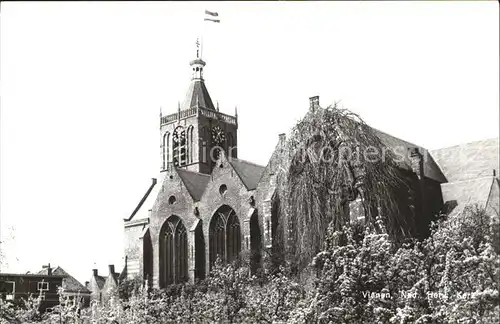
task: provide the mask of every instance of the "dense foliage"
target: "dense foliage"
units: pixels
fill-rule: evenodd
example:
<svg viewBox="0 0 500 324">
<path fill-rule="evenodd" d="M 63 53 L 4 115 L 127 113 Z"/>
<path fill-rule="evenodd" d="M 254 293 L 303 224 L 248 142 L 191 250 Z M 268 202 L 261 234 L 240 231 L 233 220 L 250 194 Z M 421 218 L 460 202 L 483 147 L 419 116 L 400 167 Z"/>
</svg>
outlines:
<svg viewBox="0 0 500 324">
<path fill-rule="evenodd" d="M 415 226 L 411 208 L 411 183 L 402 173 L 398 165 L 403 162 L 408 152 L 402 147 L 389 148 L 382 143 L 379 132 L 365 124 L 360 117 L 346 109 L 340 109 L 336 105 L 325 108 L 317 108 L 308 112 L 293 128 L 284 146 L 284 152 L 280 158 L 277 185 L 277 196 L 281 198 L 280 233 L 289 230 L 294 244 L 288 248 L 298 267 L 303 268 L 322 247 L 327 227 L 332 223 L 336 231 L 342 232 L 349 221 L 349 214 L 347 210 L 349 203 L 357 199 L 361 200 L 366 213 L 366 221 L 369 226 L 375 226 L 375 217 L 377 208 L 383 211 L 383 221 L 391 238 L 396 240 L 406 236 L 414 236 Z"/>
<path fill-rule="evenodd" d="M 376 232 L 359 224 L 347 227 L 340 233 L 331 225 L 325 236 L 324 248 L 314 259 L 310 267 L 312 285 L 307 285 L 306 279 L 292 276 L 286 267 L 272 274 L 265 270 L 258 276 L 251 276 L 247 267 L 217 264 L 211 276 L 206 280 L 195 285 L 190 284 L 175 286 L 163 291 L 147 290 L 133 282 L 122 283 L 121 294 L 128 286 L 127 298 L 112 298 L 107 305 L 97 305 L 84 309 L 77 304 L 61 299 L 64 305 L 59 307 L 51 314 L 40 314 L 37 309 L 37 299 L 31 299 L 25 308 L 14 308 L 3 302 L 0 304 L 1 323 L 183 323 L 216 322 L 239 323 L 466 323 L 496 323 L 499 315 L 499 255 L 494 243 L 498 235 L 498 215 L 490 216 L 482 209 L 470 207 L 448 220 L 444 217 L 433 226 L 431 237 L 423 242 L 409 241 L 402 246 L 394 244 L 379 219 L 380 231 Z M 342 245 L 338 239 L 342 234 L 346 239 Z"/>
</svg>

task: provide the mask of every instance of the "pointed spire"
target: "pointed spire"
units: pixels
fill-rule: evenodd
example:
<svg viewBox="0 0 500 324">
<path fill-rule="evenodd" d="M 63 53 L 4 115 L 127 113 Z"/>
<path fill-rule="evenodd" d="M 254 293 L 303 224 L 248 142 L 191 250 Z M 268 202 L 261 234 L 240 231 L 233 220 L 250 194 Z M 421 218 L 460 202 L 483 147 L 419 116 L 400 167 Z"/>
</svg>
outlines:
<svg viewBox="0 0 500 324">
<path fill-rule="evenodd" d="M 237 118 L 238 117 L 237 106 L 235 106 L 235 117 Z"/>
<path fill-rule="evenodd" d="M 219 103 L 220 102 L 216 101 L 216 109 L 218 113 L 219 111 Z"/>
</svg>

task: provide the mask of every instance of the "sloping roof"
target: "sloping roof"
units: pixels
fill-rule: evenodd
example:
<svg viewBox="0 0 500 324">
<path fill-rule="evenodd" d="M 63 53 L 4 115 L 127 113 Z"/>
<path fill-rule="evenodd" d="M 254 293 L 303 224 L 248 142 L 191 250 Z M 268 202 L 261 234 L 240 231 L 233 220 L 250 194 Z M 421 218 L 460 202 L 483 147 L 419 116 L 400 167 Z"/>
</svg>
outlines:
<svg viewBox="0 0 500 324">
<path fill-rule="evenodd" d="M 496 179 L 492 176 L 480 178 L 441 184 L 441 188 L 444 202 L 455 200 L 457 201 L 458 205 L 464 205 L 477 204 L 482 207 L 485 207 L 490 195 L 491 189 Z"/>
<path fill-rule="evenodd" d="M 181 108 L 183 110 L 189 109 L 197 106 L 208 109 L 215 110 L 213 103 L 206 87 L 203 80 L 196 79 L 191 82 L 186 95 L 185 99 Z"/>
<path fill-rule="evenodd" d="M 121 281 L 126 279 L 127 275 L 127 265 L 126 262 L 123 268 L 118 277 L 118 281 Z"/>
<path fill-rule="evenodd" d="M 449 183 L 441 184 L 444 202 L 456 200 L 457 206 L 451 212 L 449 216 L 452 217 L 462 212 L 467 205 L 476 205 L 480 208 L 486 208 L 487 212 L 493 210 L 498 211 L 498 200 L 499 182 L 498 178 L 491 176 Z"/>
<path fill-rule="evenodd" d="M 70 292 L 79 292 L 77 291 L 89 293 L 90 291 L 83 285 L 77 280 L 65 271 L 65 270 L 58 266 L 54 269 L 52 271 L 52 275 L 55 275 L 64 276 L 63 280 L 62 281 L 62 286 L 65 291 Z M 48 269 L 44 269 L 40 271 L 39 270 L 38 274 L 48 275 Z"/>
<path fill-rule="evenodd" d="M 192 197 L 195 201 L 199 201 L 207 185 L 210 180 L 210 175 L 200 173 L 181 169 L 176 169 L 179 176 L 182 180 L 185 186 Z"/>
<path fill-rule="evenodd" d="M 149 218 L 149 210 L 151 210 L 155 202 L 159 192 L 163 184 L 163 182 L 166 172 L 162 172 L 150 186 L 143 197 L 141 199 L 137 206 L 129 217 L 126 221 L 131 221 L 133 218 L 138 219 Z"/>
<path fill-rule="evenodd" d="M 229 160 L 229 162 L 232 166 L 248 190 L 253 190 L 256 188 L 259 181 L 265 168 L 265 167 L 246 161 L 234 158 Z"/>
<path fill-rule="evenodd" d="M 423 155 L 424 163 L 424 175 L 428 178 L 435 180 L 442 183 L 447 181 L 438 165 L 434 160 L 428 150 L 422 147 L 398 138 L 376 129 L 373 129 L 381 141 L 384 145 L 392 150 L 397 154 L 404 154 L 404 158 L 402 163 L 400 163 L 400 166 L 406 169 L 411 170 L 410 153 L 411 149 L 418 148 L 419 152 Z"/>
<path fill-rule="evenodd" d="M 449 182 L 461 181 L 481 177 L 493 175 L 493 169 L 495 169 L 498 177 L 499 167 L 499 138 L 494 138 L 483 140 L 431 151 L 431 154 L 443 172 Z"/>
</svg>

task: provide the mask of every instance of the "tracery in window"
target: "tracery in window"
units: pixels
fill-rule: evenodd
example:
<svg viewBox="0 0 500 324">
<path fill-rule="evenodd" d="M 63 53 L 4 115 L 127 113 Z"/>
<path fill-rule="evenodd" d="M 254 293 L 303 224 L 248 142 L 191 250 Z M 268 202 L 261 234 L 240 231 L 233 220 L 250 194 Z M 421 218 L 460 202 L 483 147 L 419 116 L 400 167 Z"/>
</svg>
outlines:
<svg viewBox="0 0 500 324">
<path fill-rule="evenodd" d="M 187 281 L 188 277 L 188 255 L 187 232 L 182 220 L 174 215 L 169 217 L 162 227 L 160 234 L 160 280 L 161 288 L 171 284 L 175 284 Z"/>
<path fill-rule="evenodd" d="M 236 260 L 241 250 L 241 233 L 239 220 L 234 210 L 230 207 L 226 205 L 223 205 L 216 211 L 211 220 L 209 229 L 210 259 L 210 265 L 212 266 L 215 262 L 218 257 L 224 262 L 231 262 Z"/>
</svg>

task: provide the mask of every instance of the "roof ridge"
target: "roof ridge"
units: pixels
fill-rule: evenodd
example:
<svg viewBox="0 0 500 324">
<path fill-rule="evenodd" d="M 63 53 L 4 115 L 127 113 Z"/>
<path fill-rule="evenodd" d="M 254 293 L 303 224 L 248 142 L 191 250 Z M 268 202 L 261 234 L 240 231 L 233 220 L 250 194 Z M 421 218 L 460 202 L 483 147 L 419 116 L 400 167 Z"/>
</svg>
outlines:
<svg viewBox="0 0 500 324">
<path fill-rule="evenodd" d="M 376 128 L 369 126 L 370 127 L 376 131 L 381 133 L 392 137 L 404 142 L 413 146 L 415 146 L 424 149 L 428 151 L 429 150 L 420 145 L 418 145 L 408 141 L 395 136 L 388 133 L 380 130 Z"/>
</svg>

